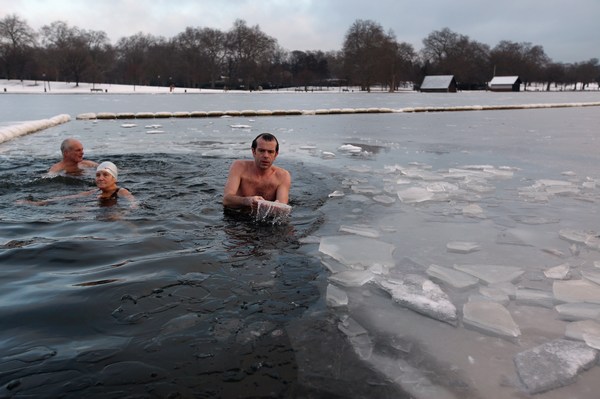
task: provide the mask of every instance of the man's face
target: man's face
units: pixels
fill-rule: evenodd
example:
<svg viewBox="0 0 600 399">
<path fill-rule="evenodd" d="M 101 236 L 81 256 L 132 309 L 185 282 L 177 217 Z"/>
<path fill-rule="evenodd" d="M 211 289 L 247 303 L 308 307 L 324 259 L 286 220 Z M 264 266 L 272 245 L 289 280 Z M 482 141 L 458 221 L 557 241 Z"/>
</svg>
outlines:
<svg viewBox="0 0 600 399">
<path fill-rule="evenodd" d="M 275 140 L 271 141 L 266 141 L 260 137 L 257 141 L 257 145 L 255 149 L 252 149 L 252 151 L 255 161 L 256 166 L 260 169 L 267 169 L 271 167 L 278 154 L 276 151 L 277 144 Z"/>
<path fill-rule="evenodd" d="M 66 152 L 66 158 L 67 158 L 72 161 L 78 163 L 82 161 L 84 155 L 83 146 L 80 142 L 76 141 L 75 141 L 70 144 L 70 145 Z"/>
</svg>

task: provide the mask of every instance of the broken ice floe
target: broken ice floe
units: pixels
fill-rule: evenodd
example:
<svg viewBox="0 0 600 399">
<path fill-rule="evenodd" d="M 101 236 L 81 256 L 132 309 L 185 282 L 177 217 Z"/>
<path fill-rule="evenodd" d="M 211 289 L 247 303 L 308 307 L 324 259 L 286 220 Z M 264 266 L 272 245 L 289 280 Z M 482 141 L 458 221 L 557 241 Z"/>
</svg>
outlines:
<svg viewBox="0 0 600 399">
<path fill-rule="evenodd" d="M 458 322 L 456 308 L 450 300 L 446 293 L 444 293 L 438 285 L 427 279 L 419 275 L 409 274 L 403 280 L 391 279 L 386 280 L 382 279 L 376 280 L 376 284 L 385 291 L 389 293 L 394 301 L 410 309 L 433 318 L 450 324 L 456 326 Z"/>
<path fill-rule="evenodd" d="M 570 264 L 566 263 L 548 269 L 544 271 L 544 275 L 548 278 L 558 280 L 568 280 L 570 277 Z"/>
<path fill-rule="evenodd" d="M 479 279 L 469 274 L 456 270 L 432 264 L 427 270 L 427 273 L 431 278 L 459 289 L 466 289 L 474 287 L 478 285 Z"/>
<path fill-rule="evenodd" d="M 520 329 L 513 319 L 508 310 L 502 305 L 498 303 L 490 301 L 472 301 L 464 304 L 463 309 L 463 324 L 477 330 L 485 332 L 492 335 L 510 339 L 515 339 L 521 335 Z"/>
<path fill-rule="evenodd" d="M 513 358 L 519 376 L 525 387 L 530 394 L 540 393 L 564 386 L 575 382 L 577 375 L 593 366 L 597 362 L 598 354 L 596 350 L 589 347 L 584 343 L 563 339 L 556 339 L 518 354 Z"/>
<path fill-rule="evenodd" d="M 583 302 L 576 303 L 566 303 L 555 306 L 555 310 L 558 312 L 560 320 L 572 321 L 576 321 L 589 319 L 594 320 L 600 320 L 600 304 L 587 303 Z"/>
<path fill-rule="evenodd" d="M 471 265 L 454 265 L 455 270 L 456 269 L 474 276 L 478 278 L 487 284 L 492 284 L 504 282 L 512 282 L 518 279 L 524 272 L 522 269 L 513 266 L 493 265 L 480 265 L 475 264 Z"/>
<path fill-rule="evenodd" d="M 448 252 L 451 252 L 465 254 L 477 251 L 481 248 L 477 243 L 473 242 L 457 241 L 453 241 L 447 243 L 446 247 Z"/>
<path fill-rule="evenodd" d="M 553 282 L 553 293 L 557 301 L 570 303 L 583 302 L 600 304 L 600 286 L 587 280 L 569 280 L 565 281 L 559 280 Z"/>
<path fill-rule="evenodd" d="M 340 232 L 344 232 L 361 236 L 366 237 L 375 238 L 379 238 L 380 232 L 368 226 L 362 225 L 351 225 L 353 226 L 345 225 L 341 225 L 339 229 Z"/>
<path fill-rule="evenodd" d="M 326 292 L 326 301 L 328 306 L 335 307 L 346 306 L 349 302 L 348 296 L 345 291 L 331 284 L 328 284 Z"/>
<path fill-rule="evenodd" d="M 546 291 L 534 289 L 524 288 L 518 288 L 516 291 L 516 303 L 520 305 L 541 306 L 541 307 L 552 308 L 554 305 L 554 297 L 552 293 Z"/>
<path fill-rule="evenodd" d="M 375 264 L 379 264 L 385 267 L 390 267 L 394 266 L 394 261 L 392 255 L 395 248 L 393 245 L 374 239 L 349 235 L 347 236 L 332 236 L 322 237 L 319 248 L 320 252 L 329 256 L 350 267 L 355 266 L 369 267 Z"/>
</svg>

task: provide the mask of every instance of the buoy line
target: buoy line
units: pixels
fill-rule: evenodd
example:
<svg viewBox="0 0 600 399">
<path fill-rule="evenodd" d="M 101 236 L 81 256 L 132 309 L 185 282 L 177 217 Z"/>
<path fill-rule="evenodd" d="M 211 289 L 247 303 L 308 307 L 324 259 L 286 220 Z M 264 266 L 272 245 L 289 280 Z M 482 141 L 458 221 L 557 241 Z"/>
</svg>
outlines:
<svg viewBox="0 0 600 399">
<path fill-rule="evenodd" d="M 31 121 L 21 123 L 7 126 L 0 126 L 0 143 L 10 140 L 14 138 L 55 126 L 70 121 L 71 117 L 66 114 L 61 114 L 48 119 L 46 119 Z"/>
<path fill-rule="evenodd" d="M 438 107 L 434 106 L 426 107 L 409 107 L 397 109 L 385 108 L 341 108 L 306 110 L 251 110 L 205 111 L 157 112 L 139 112 L 135 113 L 127 112 L 112 113 L 107 112 L 77 114 L 76 120 L 113 119 L 141 119 L 164 118 L 199 118 L 216 117 L 283 116 L 312 115 L 372 114 L 389 113 L 411 113 L 434 112 L 479 111 L 556 108 L 600 106 L 600 102 L 585 102 L 583 103 L 560 103 L 538 104 L 492 105 L 471 105 Z"/>
</svg>

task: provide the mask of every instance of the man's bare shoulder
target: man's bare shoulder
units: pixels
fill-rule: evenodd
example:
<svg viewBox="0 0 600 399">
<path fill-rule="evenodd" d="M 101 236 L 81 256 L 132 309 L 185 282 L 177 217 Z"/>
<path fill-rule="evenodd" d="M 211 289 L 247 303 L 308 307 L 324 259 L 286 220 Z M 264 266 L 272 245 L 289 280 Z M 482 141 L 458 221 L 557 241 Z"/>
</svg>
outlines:
<svg viewBox="0 0 600 399">
<path fill-rule="evenodd" d="M 253 162 L 248 160 L 236 160 L 232 162 L 230 169 L 239 173 L 243 172 L 243 171 L 247 170 L 253 166 Z"/>
<path fill-rule="evenodd" d="M 51 166 L 48 172 L 53 173 L 57 173 L 63 170 L 64 170 L 65 167 L 63 162 L 61 161 Z"/>
<path fill-rule="evenodd" d="M 84 167 L 88 168 L 97 167 L 98 165 L 99 164 L 95 162 L 90 160 L 82 160 L 79 164 L 80 167 Z"/>
</svg>

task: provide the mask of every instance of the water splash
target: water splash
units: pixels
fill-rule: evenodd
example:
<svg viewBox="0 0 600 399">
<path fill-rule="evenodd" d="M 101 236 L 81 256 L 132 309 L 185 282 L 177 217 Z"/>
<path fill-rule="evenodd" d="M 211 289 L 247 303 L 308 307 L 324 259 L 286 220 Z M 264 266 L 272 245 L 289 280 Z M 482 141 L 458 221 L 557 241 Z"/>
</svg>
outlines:
<svg viewBox="0 0 600 399">
<path fill-rule="evenodd" d="M 286 204 L 278 202 L 263 200 L 259 200 L 256 210 L 255 219 L 256 221 L 265 222 L 269 222 L 273 224 L 280 224 L 288 219 L 290 212 L 291 214 L 292 207 Z"/>
</svg>

